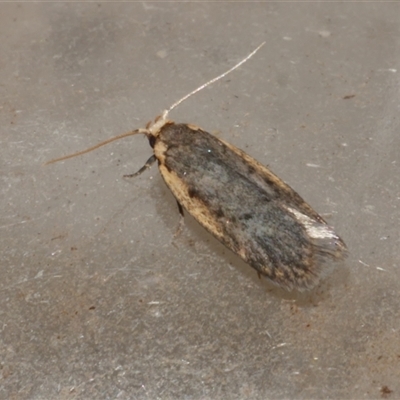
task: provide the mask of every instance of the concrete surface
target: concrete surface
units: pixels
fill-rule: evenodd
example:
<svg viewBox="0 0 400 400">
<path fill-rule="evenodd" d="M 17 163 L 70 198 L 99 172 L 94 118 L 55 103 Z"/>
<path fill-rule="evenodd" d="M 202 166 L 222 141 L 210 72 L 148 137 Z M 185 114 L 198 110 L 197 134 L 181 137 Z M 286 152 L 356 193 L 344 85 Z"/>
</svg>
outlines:
<svg viewBox="0 0 400 400">
<path fill-rule="evenodd" d="M 311 399 L 400 398 L 400 250 L 399 235 L 400 197 L 400 3 L 202 3 L 160 3 L 0 4 L 1 177 L 0 398 L 5 399 Z M 188 217 L 182 235 L 173 239 L 179 220 L 177 206 L 155 167 L 138 178 L 127 182 L 121 175 L 137 171 L 152 153 L 143 136 L 129 138 L 87 155 L 43 168 L 44 161 L 81 149 L 124 131 L 143 126 L 187 92 L 232 66 L 263 41 L 268 42 L 257 55 L 233 74 L 182 104 L 170 116 L 177 121 L 195 123 L 233 143 L 272 168 L 333 224 L 350 248 L 350 257 L 318 289 L 306 294 L 286 293 L 257 278 L 257 274 L 234 256 Z"/>
</svg>

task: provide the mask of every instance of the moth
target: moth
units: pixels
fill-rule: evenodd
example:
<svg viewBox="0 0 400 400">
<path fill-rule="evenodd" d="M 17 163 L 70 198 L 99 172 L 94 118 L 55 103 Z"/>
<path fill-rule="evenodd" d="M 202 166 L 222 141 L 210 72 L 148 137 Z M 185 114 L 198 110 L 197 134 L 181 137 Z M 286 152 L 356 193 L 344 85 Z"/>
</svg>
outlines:
<svg viewBox="0 0 400 400">
<path fill-rule="evenodd" d="M 47 164 L 60 161 L 86 153 L 120 138 L 137 134 L 146 135 L 153 150 L 153 154 L 139 171 L 126 177 L 135 177 L 157 162 L 162 177 L 176 199 L 182 216 L 184 208 L 190 214 L 209 232 L 263 276 L 284 289 L 308 290 L 316 286 L 331 270 L 333 263 L 344 259 L 348 251 L 344 242 L 316 211 L 309 205 L 288 185 L 266 167 L 243 151 L 192 124 L 178 124 L 168 119 L 169 112 L 189 97 L 236 69 L 256 53 L 264 44 L 264 42 L 244 59 L 229 70 L 199 87 L 178 101 L 143 129 L 138 129 L 109 139 L 83 151 L 49 161 Z"/>
</svg>

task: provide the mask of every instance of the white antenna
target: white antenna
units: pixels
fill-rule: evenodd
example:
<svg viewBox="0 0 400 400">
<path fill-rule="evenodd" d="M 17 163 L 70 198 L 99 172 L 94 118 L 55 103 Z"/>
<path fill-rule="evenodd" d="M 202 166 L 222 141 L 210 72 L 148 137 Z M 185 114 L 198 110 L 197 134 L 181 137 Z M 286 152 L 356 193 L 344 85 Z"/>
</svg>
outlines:
<svg viewBox="0 0 400 400">
<path fill-rule="evenodd" d="M 208 86 L 224 77 L 239 67 L 253 56 L 266 42 L 263 42 L 252 52 L 245 58 L 237 64 L 227 71 L 207 82 L 191 92 L 179 100 L 175 103 L 166 111 L 166 115 L 184 101 L 196 93 L 200 91 Z"/>
<path fill-rule="evenodd" d="M 167 110 L 163 111 L 161 118 L 157 118 L 147 129 L 137 129 L 133 131 L 122 134 L 106 140 L 85 150 L 81 151 L 61 157 L 53 159 L 43 164 L 46 165 L 54 163 L 85 154 L 105 145 L 109 143 L 122 138 L 140 133 L 145 134 L 152 133 L 152 135 L 157 136 L 160 130 L 167 122 L 167 117 L 170 111 L 171 111 L 184 101 L 196 93 L 200 91 L 215 82 L 221 79 L 236 69 L 251 58 L 266 42 L 263 42 L 253 51 L 246 57 L 234 66 L 227 71 L 205 83 L 182 98 L 175 103 Z"/>
</svg>

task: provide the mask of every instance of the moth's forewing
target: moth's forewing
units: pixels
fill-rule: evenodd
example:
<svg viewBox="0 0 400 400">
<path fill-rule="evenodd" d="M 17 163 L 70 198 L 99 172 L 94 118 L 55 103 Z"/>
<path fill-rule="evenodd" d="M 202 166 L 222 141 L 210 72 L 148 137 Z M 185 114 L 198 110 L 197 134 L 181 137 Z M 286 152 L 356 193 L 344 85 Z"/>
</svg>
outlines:
<svg viewBox="0 0 400 400">
<path fill-rule="evenodd" d="M 331 268 L 331 262 L 344 258 L 346 254 L 346 245 L 317 213 L 291 188 L 267 168 L 241 150 L 196 127 L 184 124 L 168 123 L 160 129 L 154 145 L 154 151 L 159 163 L 159 169 L 165 181 L 180 204 L 202 225 L 213 235 L 260 273 L 275 283 L 287 289 L 309 289 L 316 285 L 322 277 L 328 273 Z"/>
</svg>

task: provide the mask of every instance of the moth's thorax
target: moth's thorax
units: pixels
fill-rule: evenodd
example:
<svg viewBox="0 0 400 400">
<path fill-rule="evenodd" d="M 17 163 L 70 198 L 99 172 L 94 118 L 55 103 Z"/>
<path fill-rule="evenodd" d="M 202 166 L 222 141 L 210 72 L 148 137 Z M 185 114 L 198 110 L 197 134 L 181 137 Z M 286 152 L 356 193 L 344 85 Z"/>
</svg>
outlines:
<svg viewBox="0 0 400 400">
<path fill-rule="evenodd" d="M 155 155 L 160 164 L 164 165 L 166 160 L 167 154 L 169 149 L 187 145 L 187 141 L 190 140 L 188 137 L 188 131 L 192 133 L 189 136 L 196 134 L 196 130 L 188 130 L 186 126 L 185 124 L 176 124 L 172 121 L 166 119 L 157 132 L 153 135 L 150 130 L 149 138 L 150 144 L 153 148 Z M 186 127 L 186 130 L 181 128 Z"/>
</svg>

